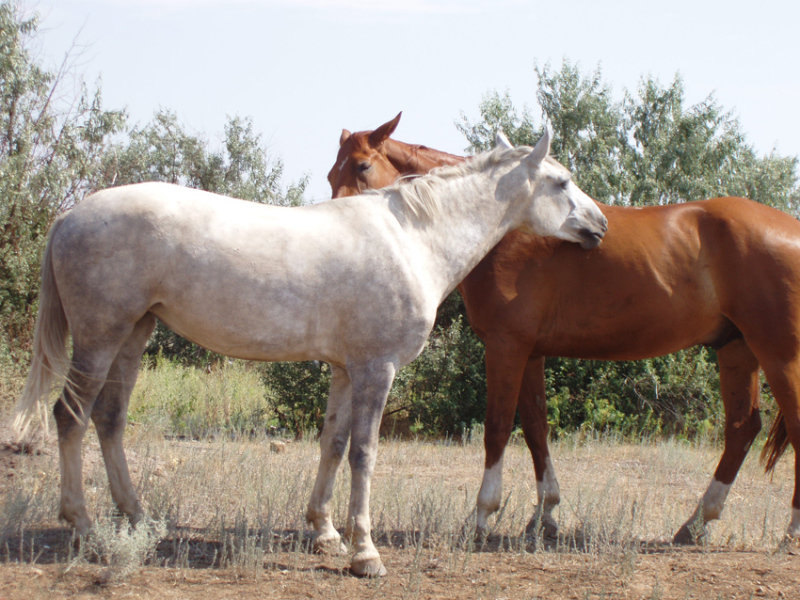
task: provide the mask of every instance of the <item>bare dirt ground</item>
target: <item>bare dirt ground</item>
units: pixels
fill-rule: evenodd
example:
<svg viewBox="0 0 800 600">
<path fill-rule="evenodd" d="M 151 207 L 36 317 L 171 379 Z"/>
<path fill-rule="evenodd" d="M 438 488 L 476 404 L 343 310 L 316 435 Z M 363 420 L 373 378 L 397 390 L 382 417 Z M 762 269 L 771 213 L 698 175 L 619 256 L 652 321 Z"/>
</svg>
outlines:
<svg viewBox="0 0 800 600">
<path fill-rule="evenodd" d="M 627 556 L 602 556 L 545 552 L 524 555 L 505 552 L 476 553 L 456 569 L 417 557 L 413 550 L 380 547 L 384 560 L 392 567 L 388 576 L 376 581 L 356 579 L 346 572 L 346 558 L 332 559 L 309 554 L 301 557 L 278 554 L 269 557 L 269 564 L 258 574 L 238 572 L 232 569 L 147 567 L 122 580 L 109 580 L 102 565 L 82 565 L 69 569 L 66 565 L 25 562 L 0 566 L 0 600 L 43 598 L 183 598 L 187 599 L 260 598 L 393 598 L 590 599 L 610 598 L 631 599 L 703 599 L 800 598 L 800 557 L 793 551 L 772 555 L 762 553 L 671 548 Z"/>
<path fill-rule="evenodd" d="M 121 578 L 108 566 L 92 560 L 71 560 L 73 543 L 67 529 L 53 519 L 8 538 L 0 553 L 0 600 L 83 598 L 247 599 L 254 598 L 409 598 L 432 599 L 456 598 L 517 599 L 730 599 L 771 598 L 800 599 L 800 548 L 789 541 L 769 550 L 710 545 L 700 548 L 678 548 L 657 539 L 600 551 L 575 548 L 506 548 L 500 538 L 490 539 L 484 548 L 447 552 L 404 541 L 407 533 L 375 539 L 390 575 L 379 580 L 356 579 L 347 572 L 347 557 L 328 557 L 290 548 L 306 535 L 298 531 L 286 531 L 286 549 L 266 554 L 259 566 L 235 568 L 217 566 L 223 543 L 207 531 L 184 532 L 180 540 L 166 538 L 159 543 L 155 559 Z M 12 493 L 21 463 L 34 471 L 39 460 L 44 468 L 53 468 L 54 448 L 31 454 L 20 453 L 7 443 L 0 450 L 0 494 L 4 499 Z M 181 567 L 175 567 L 177 552 L 187 557 Z"/>
</svg>

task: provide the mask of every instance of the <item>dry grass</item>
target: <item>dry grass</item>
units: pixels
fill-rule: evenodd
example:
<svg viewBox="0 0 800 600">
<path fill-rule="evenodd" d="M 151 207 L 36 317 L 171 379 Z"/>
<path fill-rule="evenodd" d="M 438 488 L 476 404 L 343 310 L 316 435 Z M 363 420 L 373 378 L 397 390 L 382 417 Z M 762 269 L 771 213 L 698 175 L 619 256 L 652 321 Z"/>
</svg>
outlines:
<svg viewBox="0 0 800 600">
<path fill-rule="evenodd" d="M 167 538 L 198 537 L 239 546 L 249 544 L 265 553 L 294 544 L 300 550 L 308 544 L 304 513 L 318 460 L 318 445 L 312 441 L 290 442 L 285 453 L 271 452 L 267 440 L 227 438 L 203 441 L 169 440 L 141 426 L 130 429 L 126 444 L 133 475 L 150 518 L 168 524 Z M 687 517 L 707 484 L 720 453 L 716 447 L 669 441 L 637 445 L 611 441 L 574 439 L 553 444 L 554 461 L 562 488 L 562 502 L 555 515 L 561 526 L 560 549 L 592 552 L 623 551 L 666 542 Z M 371 501 L 374 536 L 385 545 L 415 546 L 444 553 L 469 549 L 462 536 L 463 525 L 470 521 L 480 480 L 483 451 L 481 443 L 439 443 L 404 441 L 381 442 Z M 773 479 L 765 477 L 754 453 L 746 462 L 728 500 L 722 520 L 712 525 L 709 546 L 766 551 L 778 547 L 785 529 L 793 479 L 788 459 L 781 462 Z M 56 449 L 50 448 L 41 456 L 17 456 L 13 487 L 6 489 L 0 524 L 7 540 L 14 532 L 55 525 L 58 477 Z M 489 539 L 505 550 L 527 552 L 533 549 L 520 535 L 532 512 L 536 494 L 532 466 L 526 446 L 514 443 L 506 450 L 504 504 Z M 111 506 L 103 464 L 90 431 L 84 465 L 89 512 L 98 522 L 109 519 Z M 335 523 L 344 523 L 350 477 L 345 463 L 339 474 L 334 497 Z"/>
<path fill-rule="evenodd" d="M 358 582 L 346 573 L 347 557 L 320 557 L 309 552 L 310 536 L 303 517 L 318 459 L 318 445 L 312 441 L 291 442 L 284 453 L 271 452 L 267 439 L 168 440 L 158 430 L 137 426 L 130 429 L 127 444 L 133 474 L 151 522 L 133 532 L 113 517 L 105 474 L 93 434 L 89 436 L 85 458 L 85 481 L 89 511 L 98 524 L 95 534 L 76 551 L 67 531 L 56 522 L 58 474 L 56 452 L 52 446 L 39 455 L 4 455 L 0 532 L 3 536 L 0 583 L 8 586 L 8 598 L 30 598 L 29 580 L 41 581 L 43 593 L 66 598 L 91 590 L 127 590 L 130 597 L 350 597 L 354 594 L 398 598 L 442 598 L 462 595 L 485 598 L 540 597 L 607 598 L 757 597 L 753 590 L 768 589 L 798 566 L 794 552 L 774 553 L 782 547 L 792 483 L 790 461 L 781 461 L 773 481 L 765 477 L 753 455 L 745 464 L 721 520 L 713 525 L 706 549 L 672 550 L 666 542 L 695 506 L 720 453 L 714 446 L 664 442 L 637 445 L 597 439 L 575 439 L 554 444 L 554 461 L 561 480 L 562 503 L 556 514 L 562 528 L 558 542 L 544 544 L 521 537 L 536 495 L 531 463 L 526 447 L 512 443 L 506 454 L 504 507 L 487 541 L 480 545 L 462 534 L 470 521 L 481 473 L 482 444 L 382 441 L 373 486 L 373 534 L 391 575 L 383 582 Z M 343 467 L 335 491 L 335 519 L 341 525 L 346 509 L 350 473 Z M 706 595 L 709 589 L 750 590 L 748 595 Z M 736 560 L 753 566 L 748 576 L 737 571 Z M 721 573 L 731 581 L 720 589 Z"/>
<path fill-rule="evenodd" d="M 689 550 L 673 549 L 667 541 L 693 510 L 722 452 L 713 444 L 658 441 L 636 444 L 578 436 L 552 445 L 563 500 L 555 515 L 562 529 L 558 541 L 545 543 L 520 536 L 532 512 L 536 494 L 530 455 L 524 444 L 512 443 L 506 451 L 503 507 L 486 542 L 475 543 L 469 532 L 484 459 L 480 436 L 465 444 L 382 440 L 372 492 L 373 535 L 391 575 L 382 582 L 357 582 L 346 573 L 348 557 L 320 557 L 309 552 L 311 536 L 303 517 L 320 455 L 315 441 L 291 441 L 284 452 L 270 452 L 269 439 L 230 435 L 198 440 L 168 438 L 159 419 L 142 419 L 128 429 L 126 444 L 132 473 L 150 521 L 133 532 L 113 514 L 105 473 L 93 431 L 88 434 L 84 462 L 85 485 L 90 514 L 98 525 L 92 538 L 76 548 L 62 524 L 57 523 L 58 461 L 54 442 L 35 455 L 16 454 L 6 447 L 0 466 L 0 563 L 0 598 L 35 598 L 31 585 L 53 597 L 110 597 L 123 588 L 129 597 L 310 597 L 479 598 L 626 598 L 787 597 L 800 558 L 783 540 L 793 485 L 792 454 L 781 460 L 772 480 L 764 475 L 754 447 L 731 493 L 721 520 L 711 526 L 707 547 Z M 334 495 L 335 523 L 343 525 L 349 490 L 349 469 L 342 465 Z M 0 442 L 9 433 L 0 427 Z"/>
</svg>

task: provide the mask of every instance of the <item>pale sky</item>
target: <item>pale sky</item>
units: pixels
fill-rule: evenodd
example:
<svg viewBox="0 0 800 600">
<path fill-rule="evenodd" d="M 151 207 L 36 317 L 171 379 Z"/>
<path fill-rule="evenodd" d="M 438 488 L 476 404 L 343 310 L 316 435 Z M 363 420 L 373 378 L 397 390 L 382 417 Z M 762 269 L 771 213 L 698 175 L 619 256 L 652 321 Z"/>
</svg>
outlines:
<svg viewBox="0 0 800 600">
<path fill-rule="evenodd" d="M 508 92 L 517 108 L 529 107 L 537 119 L 535 64 L 559 68 L 565 57 L 589 74 L 599 65 L 617 100 L 625 90 L 635 91 L 642 77 L 651 75 L 667 86 L 678 72 L 684 80 L 687 103 L 697 103 L 713 93 L 720 104 L 737 116 L 757 152 L 800 156 L 800 3 L 795 0 L 728 1 L 672 0 L 667 3 L 638 0 L 461 0 L 22 0 L 22 7 L 40 12 L 40 55 L 46 65 L 55 67 L 75 41 L 78 46 L 75 69 L 91 87 L 99 78 L 106 109 L 127 108 L 133 123 L 146 124 L 158 108 L 172 109 L 189 132 L 218 144 L 227 116 L 251 117 L 271 154 L 281 158 L 285 166 L 284 185 L 308 173 L 312 177 L 305 198 L 316 201 L 331 196 L 326 175 L 335 158 L 341 129 L 371 129 L 404 111 L 395 138 L 461 154 L 468 143 L 454 125 L 462 113 L 476 121 L 481 98 L 493 91 Z"/>
</svg>

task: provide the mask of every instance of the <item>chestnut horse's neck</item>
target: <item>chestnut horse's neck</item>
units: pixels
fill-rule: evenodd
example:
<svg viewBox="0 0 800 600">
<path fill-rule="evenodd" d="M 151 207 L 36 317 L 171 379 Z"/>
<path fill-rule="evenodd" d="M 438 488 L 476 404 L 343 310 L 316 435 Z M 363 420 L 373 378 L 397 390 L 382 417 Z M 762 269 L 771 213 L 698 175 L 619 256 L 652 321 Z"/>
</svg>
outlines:
<svg viewBox="0 0 800 600">
<path fill-rule="evenodd" d="M 409 144 L 389 138 L 384 141 L 384 150 L 387 158 L 401 175 L 425 174 L 435 167 L 460 164 L 466 158 L 442 152 L 422 145 Z"/>
</svg>

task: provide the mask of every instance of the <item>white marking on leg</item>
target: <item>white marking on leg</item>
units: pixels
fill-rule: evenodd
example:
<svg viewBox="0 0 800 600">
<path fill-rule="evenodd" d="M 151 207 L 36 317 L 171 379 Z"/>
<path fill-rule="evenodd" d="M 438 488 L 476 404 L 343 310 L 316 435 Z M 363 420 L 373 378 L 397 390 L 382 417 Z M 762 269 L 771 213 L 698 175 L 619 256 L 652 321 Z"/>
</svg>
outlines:
<svg viewBox="0 0 800 600">
<path fill-rule="evenodd" d="M 477 503 L 477 520 L 476 527 L 479 532 L 487 531 L 488 527 L 488 519 L 489 515 L 499 509 L 501 501 L 502 489 L 502 479 L 503 457 L 501 456 L 497 463 L 491 467 L 484 470 L 483 480 L 478 494 Z"/>
<path fill-rule="evenodd" d="M 531 533 L 539 527 L 539 523 L 541 523 L 542 533 L 547 537 L 555 537 L 558 532 L 558 526 L 556 521 L 552 514 L 553 509 L 560 503 L 560 491 L 553 464 L 548 455 L 546 462 L 542 480 L 537 480 L 537 488 L 538 504 L 532 518 L 526 528 L 526 532 Z"/>
<path fill-rule="evenodd" d="M 549 456 L 547 458 L 543 477 L 541 481 L 537 480 L 537 491 L 538 501 L 548 512 L 554 508 L 560 501 L 560 488 L 555 473 L 554 466 Z"/>
<path fill-rule="evenodd" d="M 720 482 L 714 478 L 711 482 L 701 501 L 703 521 L 706 522 L 718 519 L 722 512 L 728 494 L 732 484 L 725 484 Z"/>
<path fill-rule="evenodd" d="M 720 482 L 713 478 L 706 491 L 692 515 L 682 526 L 673 539 L 676 544 L 692 544 L 700 542 L 705 538 L 706 532 L 705 526 L 707 522 L 719 518 L 724 507 L 725 501 L 731 486 Z"/>
</svg>

